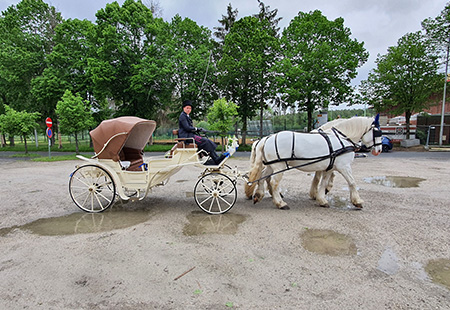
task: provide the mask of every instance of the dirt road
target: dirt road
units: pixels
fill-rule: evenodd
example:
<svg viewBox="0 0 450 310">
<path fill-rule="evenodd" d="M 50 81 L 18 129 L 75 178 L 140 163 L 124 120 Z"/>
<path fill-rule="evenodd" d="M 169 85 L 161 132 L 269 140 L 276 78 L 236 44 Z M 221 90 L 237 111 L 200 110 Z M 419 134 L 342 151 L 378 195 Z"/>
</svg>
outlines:
<svg viewBox="0 0 450 310">
<path fill-rule="evenodd" d="M 0 161 L 0 309 L 302 309 L 450 309 L 450 199 L 449 186 L 450 156 L 432 157 L 432 153 L 422 153 L 419 157 L 410 152 L 407 157 L 383 155 L 376 157 L 356 158 L 353 167 L 361 196 L 365 201 L 363 211 L 354 211 L 349 206 L 349 195 L 344 178 L 337 176 L 333 190 L 328 197 L 332 208 L 321 208 L 307 196 L 313 175 L 295 171 L 286 173 L 282 183 L 283 194 L 291 209 L 287 211 L 277 210 L 268 196 L 257 206 L 245 199 L 242 181 L 238 186 L 238 202 L 229 213 L 216 217 L 200 212 L 192 197 L 193 187 L 200 172 L 198 168 L 184 169 L 171 178 L 167 186 L 156 188 L 144 201 L 124 204 L 116 203 L 109 211 L 94 215 L 81 212 L 72 202 L 68 193 L 69 176 L 78 162 L 37 163 L 26 161 Z M 248 167 L 248 157 L 230 159 L 231 165 L 245 171 Z"/>
</svg>

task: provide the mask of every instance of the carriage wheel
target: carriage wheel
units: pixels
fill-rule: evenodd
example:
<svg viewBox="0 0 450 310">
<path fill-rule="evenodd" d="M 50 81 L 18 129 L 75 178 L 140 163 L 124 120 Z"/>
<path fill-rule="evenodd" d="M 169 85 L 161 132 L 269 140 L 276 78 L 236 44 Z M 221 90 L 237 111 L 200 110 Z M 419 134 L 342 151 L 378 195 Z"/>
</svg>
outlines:
<svg viewBox="0 0 450 310">
<path fill-rule="evenodd" d="M 194 190 L 194 197 L 197 204 L 202 210 L 210 214 L 222 214 L 230 210 L 235 204 L 237 197 L 237 193 L 235 183 L 226 175 L 219 173 L 210 173 L 201 177 L 196 184 Z"/>
<path fill-rule="evenodd" d="M 69 183 L 69 189 L 70 195 L 75 204 L 81 209 L 87 212 L 96 213 L 104 211 L 112 205 L 114 201 L 116 193 L 115 184 L 109 173 L 103 168 L 93 165 L 86 165 L 78 168 L 72 174 Z"/>
</svg>

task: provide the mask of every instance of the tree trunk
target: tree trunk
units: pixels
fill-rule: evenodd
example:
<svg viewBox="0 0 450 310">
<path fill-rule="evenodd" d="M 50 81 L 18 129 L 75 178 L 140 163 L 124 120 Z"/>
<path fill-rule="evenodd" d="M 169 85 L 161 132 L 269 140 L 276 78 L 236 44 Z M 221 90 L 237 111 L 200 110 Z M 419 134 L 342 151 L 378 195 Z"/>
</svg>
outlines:
<svg viewBox="0 0 450 310">
<path fill-rule="evenodd" d="M 406 126 L 406 139 L 410 139 L 410 123 L 411 113 L 412 115 L 411 111 L 407 111 L 405 112 Z"/>
<path fill-rule="evenodd" d="M 57 124 L 58 134 L 58 149 L 62 149 L 63 148 L 62 143 L 62 137 L 61 132 L 59 126 L 60 128 L 59 123 L 59 121 L 57 121 L 56 126 Z"/>
<path fill-rule="evenodd" d="M 245 117 L 243 120 L 242 137 L 242 145 L 245 146 L 246 146 L 246 142 L 247 128 L 247 120 Z"/>
<path fill-rule="evenodd" d="M 26 135 L 23 135 L 24 143 L 25 150 L 25 154 L 28 154 L 27 143 Z"/>
<path fill-rule="evenodd" d="M 1 133 L 0 136 L 1 134 L 0 140 L 1 138 L 1 147 L 6 147 L 6 138 L 4 133 Z"/>
<path fill-rule="evenodd" d="M 308 120 L 308 132 L 309 132 L 313 129 L 312 126 L 312 116 L 313 112 L 312 109 L 308 106 L 307 112 Z"/>
<path fill-rule="evenodd" d="M 262 138 L 263 136 L 263 118 L 264 104 L 262 99 L 261 98 L 260 109 L 260 128 L 259 137 Z"/>
<path fill-rule="evenodd" d="M 77 133 L 75 133 L 75 138 L 76 150 L 76 154 L 79 155 L 79 151 L 78 142 Z"/>
</svg>

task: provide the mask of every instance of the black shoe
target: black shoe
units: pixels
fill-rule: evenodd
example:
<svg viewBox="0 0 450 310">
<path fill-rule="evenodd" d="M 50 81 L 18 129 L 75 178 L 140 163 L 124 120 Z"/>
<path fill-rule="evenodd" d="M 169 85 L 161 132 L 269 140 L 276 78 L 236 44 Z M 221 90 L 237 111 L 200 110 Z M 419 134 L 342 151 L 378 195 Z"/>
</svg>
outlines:
<svg viewBox="0 0 450 310">
<path fill-rule="evenodd" d="M 210 158 L 203 164 L 206 165 L 216 165 L 215 161 L 211 158 Z"/>
<path fill-rule="evenodd" d="M 221 155 L 215 159 L 215 162 L 218 166 L 226 157 L 226 156 L 222 154 L 223 155 Z"/>
</svg>

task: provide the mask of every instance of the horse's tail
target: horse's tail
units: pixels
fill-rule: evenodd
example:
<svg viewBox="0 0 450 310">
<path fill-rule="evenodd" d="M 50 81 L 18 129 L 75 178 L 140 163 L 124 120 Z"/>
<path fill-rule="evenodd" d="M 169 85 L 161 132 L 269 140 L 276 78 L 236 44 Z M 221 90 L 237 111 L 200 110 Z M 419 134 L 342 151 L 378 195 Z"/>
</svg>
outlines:
<svg viewBox="0 0 450 310">
<path fill-rule="evenodd" d="M 260 178 L 262 173 L 263 167 L 263 148 L 265 140 L 266 139 L 262 139 L 252 144 L 252 148 L 250 158 L 250 164 L 251 166 L 248 177 L 248 183 L 252 182 Z M 249 200 L 251 199 L 256 185 L 256 182 L 249 185 L 247 182 L 245 185 L 245 194 Z"/>
</svg>

